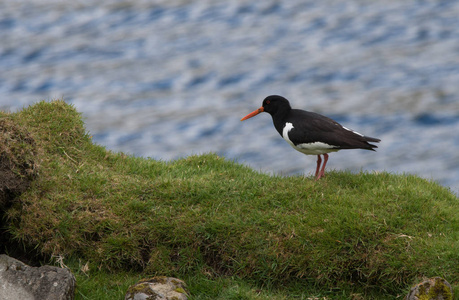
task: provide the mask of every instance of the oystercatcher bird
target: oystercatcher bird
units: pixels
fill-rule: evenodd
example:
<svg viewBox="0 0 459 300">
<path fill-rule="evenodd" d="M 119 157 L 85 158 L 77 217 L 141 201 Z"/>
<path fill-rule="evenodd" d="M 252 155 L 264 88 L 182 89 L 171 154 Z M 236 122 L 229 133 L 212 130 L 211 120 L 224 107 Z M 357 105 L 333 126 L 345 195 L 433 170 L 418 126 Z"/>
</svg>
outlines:
<svg viewBox="0 0 459 300">
<path fill-rule="evenodd" d="M 328 153 L 338 151 L 344 149 L 363 149 L 375 151 L 376 146 L 368 142 L 380 142 L 380 139 L 366 136 L 345 127 L 341 125 L 337 122 L 325 116 L 312 112 L 296 109 L 292 109 L 288 100 L 281 96 L 276 95 L 272 95 L 265 98 L 261 107 L 241 119 L 243 121 L 252 117 L 262 112 L 268 112 L 272 117 L 274 126 L 281 136 L 296 150 L 308 155 L 317 155 L 317 165 L 315 175 L 316 179 L 323 177 L 328 159 Z M 321 156 L 325 157 L 321 168 L 322 159 Z"/>
</svg>

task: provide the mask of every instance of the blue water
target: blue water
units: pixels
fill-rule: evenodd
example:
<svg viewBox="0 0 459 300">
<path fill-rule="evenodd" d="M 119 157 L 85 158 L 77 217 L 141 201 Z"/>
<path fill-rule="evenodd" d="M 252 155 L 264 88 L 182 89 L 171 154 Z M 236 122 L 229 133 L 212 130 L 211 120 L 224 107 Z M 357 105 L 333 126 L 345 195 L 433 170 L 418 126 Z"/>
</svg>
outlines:
<svg viewBox="0 0 459 300">
<path fill-rule="evenodd" d="M 264 96 L 280 93 L 289 99 L 294 107 L 318 112 L 334 118 L 345 126 L 382 140 L 376 153 L 362 150 L 342 151 L 331 155 L 327 168 L 416 174 L 450 187 L 456 194 L 459 190 L 459 1 L 368 1 L 364 0 L 286 1 L 153 1 L 79 1 L 33 0 L 25 2 L 8 0 L 0 2 L 0 109 L 14 111 L 40 100 L 63 98 L 83 113 L 87 127 L 96 142 L 114 150 L 157 159 L 169 160 L 200 153 L 215 152 L 264 172 L 287 175 L 314 172 L 316 158 L 295 152 L 276 132 L 267 113 L 240 123 L 240 118 L 260 106 Z"/>
</svg>

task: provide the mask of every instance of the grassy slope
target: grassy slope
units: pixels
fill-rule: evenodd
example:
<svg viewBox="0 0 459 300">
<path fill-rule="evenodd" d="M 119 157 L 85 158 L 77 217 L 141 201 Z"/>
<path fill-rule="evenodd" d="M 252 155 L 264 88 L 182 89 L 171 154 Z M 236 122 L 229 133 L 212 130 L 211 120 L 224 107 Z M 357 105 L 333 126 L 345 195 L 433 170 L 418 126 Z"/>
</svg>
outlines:
<svg viewBox="0 0 459 300">
<path fill-rule="evenodd" d="M 311 293 L 321 296 L 349 298 L 351 293 L 360 293 L 367 297 L 388 298 L 405 293 L 411 284 L 423 276 L 443 276 L 452 283 L 458 294 L 459 262 L 459 201 L 448 189 L 412 175 L 329 172 L 325 178 L 317 182 L 311 178 L 267 176 L 213 154 L 194 156 L 171 162 L 165 162 L 114 153 L 92 143 L 79 114 L 70 106 L 61 101 L 40 102 L 15 114 L 2 115 L 28 127 L 41 151 L 39 175 L 29 190 L 20 197 L 20 205 L 15 205 L 7 212 L 13 239 L 38 250 L 45 255 L 62 255 L 79 277 L 79 299 L 90 299 L 99 292 L 112 300 L 114 294 L 121 299 L 127 286 L 142 276 L 162 275 L 179 277 L 187 281 L 195 299 L 284 299 L 286 295 L 304 297 Z M 89 272 L 84 273 L 79 268 L 89 261 Z M 115 270 L 117 275 L 108 275 Z"/>
</svg>

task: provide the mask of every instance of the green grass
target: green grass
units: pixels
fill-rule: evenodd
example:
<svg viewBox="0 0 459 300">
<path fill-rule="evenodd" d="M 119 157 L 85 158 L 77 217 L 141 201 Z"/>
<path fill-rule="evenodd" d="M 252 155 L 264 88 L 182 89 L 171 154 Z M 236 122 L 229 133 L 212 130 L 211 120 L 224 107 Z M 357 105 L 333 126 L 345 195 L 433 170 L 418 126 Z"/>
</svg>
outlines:
<svg viewBox="0 0 459 300">
<path fill-rule="evenodd" d="M 50 103 L 40 102 L 17 113 L 0 115 L 28 128 L 37 145 L 38 175 L 29 188 L 6 213 L 11 243 L 22 244 L 28 249 L 34 249 L 45 257 L 60 255 L 76 275 L 78 283 L 77 299 L 123 299 L 127 287 L 141 278 L 159 275 L 178 277 L 186 281 L 193 299 L 320 299 L 389 299 L 406 294 L 412 284 L 424 277 L 441 276 L 448 280 L 459 294 L 459 199 L 447 188 L 412 175 L 398 175 L 386 173 L 368 173 L 330 172 L 319 181 L 299 176 L 286 177 L 266 175 L 214 154 L 196 155 L 170 162 L 160 161 L 111 152 L 92 142 L 80 116 L 73 107 L 60 100 Z M 87 262 L 90 270 L 80 271 Z"/>
</svg>

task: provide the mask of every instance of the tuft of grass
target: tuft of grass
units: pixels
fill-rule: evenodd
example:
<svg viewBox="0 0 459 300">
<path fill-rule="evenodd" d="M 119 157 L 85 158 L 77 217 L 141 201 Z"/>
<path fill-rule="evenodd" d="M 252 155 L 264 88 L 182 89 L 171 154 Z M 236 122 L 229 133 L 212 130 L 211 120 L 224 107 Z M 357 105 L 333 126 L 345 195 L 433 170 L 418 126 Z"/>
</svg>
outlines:
<svg viewBox="0 0 459 300">
<path fill-rule="evenodd" d="M 329 172 L 321 181 L 297 176 L 287 177 L 266 175 L 214 154 L 193 155 L 179 160 L 167 162 L 112 152 L 92 142 L 77 111 L 63 101 L 37 103 L 13 115 L 15 121 L 27 127 L 41 151 L 39 175 L 30 187 L 6 213 L 11 241 L 36 249 L 46 257 L 60 255 L 72 262 L 78 277 L 79 299 L 116 299 L 111 297 L 89 298 L 95 290 L 122 298 L 127 287 L 122 284 L 113 286 L 110 279 L 132 284 L 138 278 L 159 275 L 179 277 L 188 283 L 193 299 L 266 299 L 309 298 L 346 299 L 359 297 L 385 299 L 406 293 L 410 285 L 423 277 L 441 276 L 450 281 L 457 291 L 459 274 L 459 212 L 458 199 L 449 189 L 409 174 Z M 75 265 L 79 259 L 92 265 L 88 280 Z"/>
<path fill-rule="evenodd" d="M 39 165 L 38 151 L 34 139 L 28 132 L 28 128 L 16 122 L 15 118 L 10 114 L 0 112 L 0 209 L 3 209 L 12 204 L 14 197 L 26 190 L 30 183 L 37 174 L 37 169 Z"/>
</svg>

